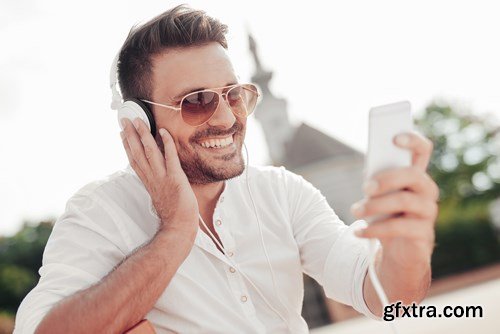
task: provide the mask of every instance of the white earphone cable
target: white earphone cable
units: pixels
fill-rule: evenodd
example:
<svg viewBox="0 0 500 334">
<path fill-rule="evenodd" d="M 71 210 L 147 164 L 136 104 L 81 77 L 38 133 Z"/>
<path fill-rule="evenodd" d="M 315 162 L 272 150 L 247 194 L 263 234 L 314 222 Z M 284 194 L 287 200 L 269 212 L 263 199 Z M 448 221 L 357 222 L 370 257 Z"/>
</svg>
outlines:
<svg viewBox="0 0 500 334">
<path fill-rule="evenodd" d="M 369 239 L 369 264 L 368 273 L 373 286 L 381 303 L 383 308 L 389 305 L 389 302 L 387 296 L 377 275 L 375 266 L 375 262 L 378 248 L 377 245 L 378 242 L 377 239 Z M 390 322 L 391 331 L 395 334 L 399 334 L 399 333 L 394 323 Z M 369 224 L 374 220 L 372 219 L 368 219 L 367 222 Z"/>
<path fill-rule="evenodd" d="M 270 309 L 278 315 L 284 322 L 288 324 L 286 319 L 282 316 L 280 312 L 275 309 L 268 301 L 260 290 L 252 281 L 239 267 L 239 266 L 234 263 L 226 254 L 226 253 L 225 249 L 213 234 L 208 227 L 201 216 L 199 214 L 199 218 L 205 228 L 210 235 L 213 240 L 224 252 L 225 257 L 238 272 L 251 284 Z"/>
<path fill-rule="evenodd" d="M 248 180 L 248 173 L 249 157 L 248 150 L 245 144 L 244 144 L 247 159 L 246 164 L 247 164 L 246 179 L 246 183 L 249 194 L 253 207 L 256 218 L 258 225 L 260 235 L 260 239 L 261 243 L 268 265 L 270 269 L 273 285 L 274 290 L 279 301 L 282 306 L 286 311 L 290 314 L 288 307 L 283 302 L 279 294 L 279 290 L 277 288 L 276 280 L 273 269 L 265 243 L 262 229 L 262 225 L 259 218 L 257 209 L 253 197 Z"/>
<path fill-rule="evenodd" d="M 223 250 L 224 255 L 226 258 L 232 265 L 252 286 L 257 292 L 262 299 L 269 308 L 281 318 L 291 333 L 292 331 L 290 325 L 286 317 L 281 314 L 267 299 L 261 291 L 245 273 L 236 265 L 234 261 L 226 255 L 226 250 L 214 235 L 208 227 L 201 216 L 199 214 L 199 219 L 213 240 L 221 250 Z M 248 182 L 248 163 L 249 165 L 248 151 L 244 143 L 247 158 L 246 163 L 245 173 L 247 186 L 257 220 L 258 224 L 261 242 L 271 273 L 273 283 L 273 287 L 281 305 L 289 312 L 288 308 L 284 305 L 277 291 L 277 287 L 274 274 L 267 250 L 265 246 L 262 230 L 256 209 L 256 206 L 251 193 Z"/>
</svg>

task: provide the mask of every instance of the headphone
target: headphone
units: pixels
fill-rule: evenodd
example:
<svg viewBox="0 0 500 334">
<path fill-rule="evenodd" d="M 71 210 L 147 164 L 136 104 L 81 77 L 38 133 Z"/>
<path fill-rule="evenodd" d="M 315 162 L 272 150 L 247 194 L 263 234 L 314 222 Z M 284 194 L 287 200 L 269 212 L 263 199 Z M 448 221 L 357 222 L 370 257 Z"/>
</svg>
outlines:
<svg viewBox="0 0 500 334">
<path fill-rule="evenodd" d="M 156 137 L 156 125 L 153 114 L 146 104 L 135 98 L 124 100 L 117 88 L 118 80 L 118 64 L 120 52 L 118 52 L 113 61 L 110 71 L 110 88 L 112 92 L 111 110 L 117 110 L 117 119 L 120 127 L 123 131 L 123 127 L 121 121 L 124 117 L 132 121 L 136 118 L 143 120 L 150 130 L 153 137 Z"/>
</svg>

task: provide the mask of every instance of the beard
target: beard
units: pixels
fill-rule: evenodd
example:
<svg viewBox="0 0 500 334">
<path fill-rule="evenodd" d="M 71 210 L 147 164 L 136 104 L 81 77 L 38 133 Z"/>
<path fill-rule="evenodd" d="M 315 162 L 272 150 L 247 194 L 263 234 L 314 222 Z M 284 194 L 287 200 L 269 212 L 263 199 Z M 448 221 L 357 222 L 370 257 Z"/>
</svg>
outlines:
<svg viewBox="0 0 500 334">
<path fill-rule="evenodd" d="M 245 167 L 241 152 L 241 144 L 235 152 L 221 157 L 218 161 L 220 161 L 220 165 L 216 165 L 198 155 L 192 155 L 187 159 L 180 159 L 181 166 L 191 184 L 207 184 L 230 179 L 240 175 L 243 173 Z"/>
<path fill-rule="evenodd" d="M 245 164 L 242 155 L 242 148 L 246 127 L 237 119 L 234 125 L 229 129 L 224 130 L 217 128 L 209 128 L 194 134 L 189 140 L 187 144 L 179 141 L 179 146 L 177 150 L 180 163 L 188 179 L 191 184 L 206 184 L 218 182 L 230 179 L 238 176 L 242 174 L 245 168 Z M 223 155 L 214 156 L 214 153 L 209 153 L 199 145 L 199 139 L 212 136 L 226 136 L 233 133 L 233 143 L 237 146 L 233 152 Z M 161 146 L 162 153 L 164 154 L 163 144 Z"/>
</svg>

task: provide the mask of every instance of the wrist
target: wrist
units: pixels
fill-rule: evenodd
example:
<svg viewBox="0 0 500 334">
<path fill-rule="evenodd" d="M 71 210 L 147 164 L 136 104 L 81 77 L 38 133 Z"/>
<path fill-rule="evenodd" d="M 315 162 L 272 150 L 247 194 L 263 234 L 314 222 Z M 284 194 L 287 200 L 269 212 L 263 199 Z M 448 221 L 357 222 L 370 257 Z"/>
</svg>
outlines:
<svg viewBox="0 0 500 334">
<path fill-rule="evenodd" d="M 409 259 L 399 256 L 392 256 L 388 254 L 383 254 L 382 258 L 379 265 L 380 270 L 386 272 L 391 272 L 395 276 L 403 275 L 404 276 L 409 275 L 413 275 L 424 272 L 431 266 L 431 259 L 426 256 L 421 256 Z"/>
<path fill-rule="evenodd" d="M 147 247 L 155 254 L 158 261 L 163 262 L 163 267 L 175 267 L 177 269 L 189 255 L 194 243 L 191 239 L 186 237 L 184 234 L 176 233 L 173 231 L 160 228 L 150 241 Z"/>
<path fill-rule="evenodd" d="M 167 244 L 171 244 L 173 243 L 182 248 L 183 246 L 191 248 L 194 243 L 197 233 L 198 227 L 191 229 L 180 228 L 169 226 L 160 226 L 154 237 L 154 239 L 158 241 L 158 243 L 166 245 Z"/>
<path fill-rule="evenodd" d="M 376 269 L 383 286 L 387 288 L 386 292 L 390 301 L 400 300 L 406 303 L 410 303 L 414 301 L 419 302 L 423 299 L 427 292 L 430 284 L 431 274 L 431 266 L 430 259 L 423 258 L 416 260 L 405 261 L 405 258 L 386 256 L 385 253 Z"/>
<path fill-rule="evenodd" d="M 194 217 L 169 217 L 165 218 L 159 215 L 160 221 L 158 231 L 162 233 L 174 234 L 185 237 L 194 239 L 196 236 L 198 230 L 199 224 L 198 216 Z"/>
<path fill-rule="evenodd" d="M 382 244 L 382 251 L 381 263 L 383 267 L 389 268 L 399 269 L 402 271 L 419 271 L 430 266 L 431 262 L 433 246 L 432 245 L 421 241 L 409 241 L 405 240 L 404 242 L 399 241 Z"/>
</svg>

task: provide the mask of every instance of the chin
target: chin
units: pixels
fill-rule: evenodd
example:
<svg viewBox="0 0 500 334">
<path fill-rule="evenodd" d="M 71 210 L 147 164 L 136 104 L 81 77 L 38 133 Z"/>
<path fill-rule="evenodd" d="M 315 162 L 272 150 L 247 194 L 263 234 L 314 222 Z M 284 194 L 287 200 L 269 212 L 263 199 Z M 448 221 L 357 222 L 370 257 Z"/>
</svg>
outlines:
<svg viewBox="0 0 500 334">
<path fill-rule="evenodd" d="M 205 173 L 205 175 L 209 175 L 211 180 L 212 178 L 213 182 L 215 182 L 227 180 L 236 177 L 240 175 L 244 172 L 245 165 L 242 162 L 241 164 L 228 166 L 227 165 L 222 168 L 214 169 L 213 167 L 212 169 L 209 173 Z"/>
<path fill-rule="evenodd" d="M 207 184 L 227 180 L 239 176 L 244 172 L 245 166 L 240 145 L 240 148 L 233 152 L 225 154 L 217 154 L 217 152 L 213 152 L 212 154 L 202 154 L 206 152 L 201 152 L 191 159 L 181 159 L 181 165 L 188 179 L 191 184 Z"/>
<path fill-rule="evenodd" d="M 207 159 L 203 169 L 204 174 L 214 182 L 226 180 L 236 177 L 240 175 L 244 172 L 245 166 L 242 156 L 241 148 L 235 152 L 221 156 L 217 156 L 211 159 Z"/>
</svg>

